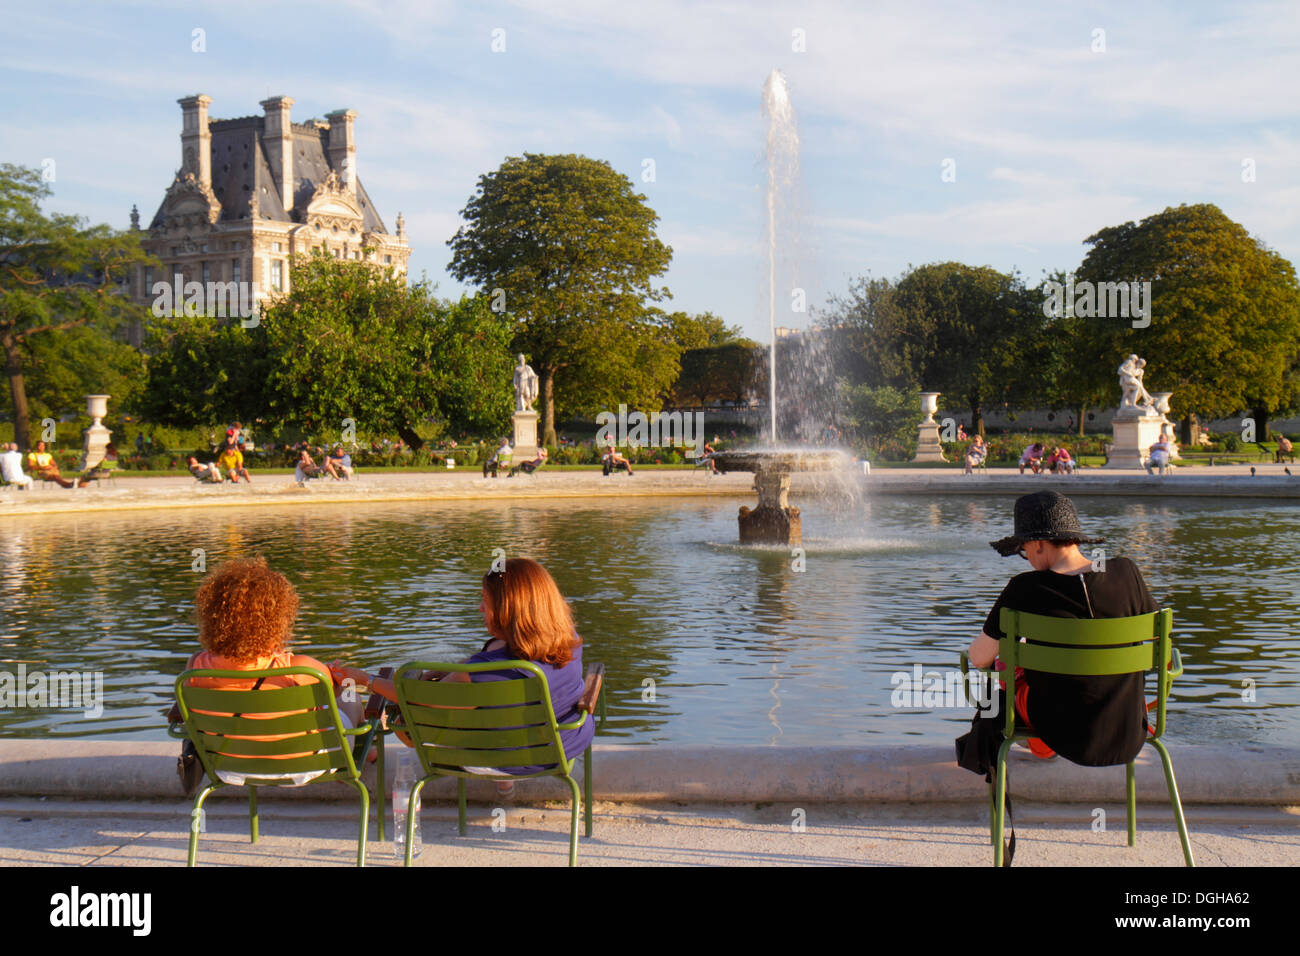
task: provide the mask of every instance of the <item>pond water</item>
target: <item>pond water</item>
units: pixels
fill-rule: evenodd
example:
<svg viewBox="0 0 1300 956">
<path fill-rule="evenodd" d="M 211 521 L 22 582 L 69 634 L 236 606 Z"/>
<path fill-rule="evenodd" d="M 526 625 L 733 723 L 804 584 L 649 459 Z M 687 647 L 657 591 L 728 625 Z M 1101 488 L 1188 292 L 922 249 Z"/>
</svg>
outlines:
<svg viewBox="0 0 1300 956">
<path fill-rule="evenodd" d="M 91 720 L 80 709 L 0 708 L 0 736 L 111 734 L 161 739 L 174 678 L 197 645 L 192 613 L 195 549 L 203 549 L 208 568 L 229 557 L 262 554 L 300 590 L 299 647 L 326 661 L 339 657 L 367 669 L 417 658 L 460 658 L 476 651 L 484 639 L 477 583 L 495 548 L 537 558 L 550 569 L 573 606 L 588 660 L 607 664 L 610 716 L 603 739 L 624 743 L 828 745 L 951 741 L 969 720 L 970 708 L 894 708 L 894 673 L 952 669 L 1008 577 L 1028 568 L 1019 558 L 1000 559 L 987 543 L 1010 532 L 1013 497 L 882 497 L 849 505 L 826 499 L 803 499 L 805 570 L 796 572 L 790 552 L 736 545 L 736 499 L 658 499 L 344 505 L 276 509 L 169 511 L 11 518 L 0 524 L 0 670 L 102 672 L 104 713 Z M 1300 646 L 1292 626 L 1300 599 L 1300 530 L 1294 505 L 1207 499 L 1080 497 L 1077 501 L 1085 531 L 1107 536 L 1106 553 L 1136 559 L 1156 599 L 1174 609 L 1175 637 L 1188 671 L 1175 685 L 1168 736 L 1175 741 L 1243 741 L 1283 745 L 1300 743 Z"/>
</svg>

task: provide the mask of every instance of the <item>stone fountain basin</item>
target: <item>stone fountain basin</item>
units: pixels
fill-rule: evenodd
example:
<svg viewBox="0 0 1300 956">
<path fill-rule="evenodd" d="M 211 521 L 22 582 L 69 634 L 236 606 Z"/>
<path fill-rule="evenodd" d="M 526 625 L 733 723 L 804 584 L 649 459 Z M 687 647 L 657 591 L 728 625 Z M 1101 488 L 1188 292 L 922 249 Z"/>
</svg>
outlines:
<svg viewBox="0 0 1300 956">
<path fill-rule="evenodd" d="M 719 452 L 712 456 L 720 472 L 782 473 L 837 470 L 849 466 L 851 459 L 846 453 L 836 450 L 802 450 L 782 451 L 743 450 Z"/>
</svg>

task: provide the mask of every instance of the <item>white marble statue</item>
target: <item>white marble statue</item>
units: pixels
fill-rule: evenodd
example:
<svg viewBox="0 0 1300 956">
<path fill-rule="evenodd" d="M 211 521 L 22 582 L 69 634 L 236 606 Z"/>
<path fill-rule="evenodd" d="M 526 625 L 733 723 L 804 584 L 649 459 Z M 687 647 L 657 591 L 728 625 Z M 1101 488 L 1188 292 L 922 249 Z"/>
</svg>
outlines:
<svg viewBox="0 0 1300 956">
<path fill-rule="evenodd" d="M 1146 362 L 1132 353 L 1121 365 L 1118 370 L 1122 397 L 1120 407 L 1121 411 L 1128 409 L 1141 409 L 1144 414 L 1152 414 L 1155 410 L 1153 399 L 1144 386 L 1143 379 Z"/>
<path fill-rule="evenodd" d="M 523 353 L 517 356 L 518 364 L 515 370 L 513 381 L 516 395 L 515 406 L 516 411 L 527 411 L 532 410 L 533 403 L 537 400 L 539 392 L 539 378 L 531 366 L 526 363 Z"/>
</svg>

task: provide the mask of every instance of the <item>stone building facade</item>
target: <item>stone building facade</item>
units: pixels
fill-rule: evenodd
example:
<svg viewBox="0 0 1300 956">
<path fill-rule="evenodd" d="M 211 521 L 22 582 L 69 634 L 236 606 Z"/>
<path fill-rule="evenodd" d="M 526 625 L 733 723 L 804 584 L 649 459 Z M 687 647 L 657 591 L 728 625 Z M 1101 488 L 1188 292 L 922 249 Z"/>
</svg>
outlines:
<svg viewBox="0 0 1300 956">
<path fill-rule="evenodd" d="M 156 283 L 232 283 L 245 299 L 259 304 L 289 290 L 289 257 L 319 250 L 340 259 L 364 260 L 405 274 L 410 255 L 402 216 L 398 213 L 395 232 L 389 231 L 356 174 L 355 111 L 341 110 L 327 114 L 326 120 L 291 121 L 292 98 L 280 96 L 262 101 L 263 115 L 224 120 L 208 118 L 209 95 L 182 97 L 181 166 L 148 227 L 142 245 L 162 266 L 140 267 L 132 284 L 131 295 L 146 305 L 157 301 Z M 132 209 L 132 227 L 139 229 L 139 213 Z"/>
</svg>

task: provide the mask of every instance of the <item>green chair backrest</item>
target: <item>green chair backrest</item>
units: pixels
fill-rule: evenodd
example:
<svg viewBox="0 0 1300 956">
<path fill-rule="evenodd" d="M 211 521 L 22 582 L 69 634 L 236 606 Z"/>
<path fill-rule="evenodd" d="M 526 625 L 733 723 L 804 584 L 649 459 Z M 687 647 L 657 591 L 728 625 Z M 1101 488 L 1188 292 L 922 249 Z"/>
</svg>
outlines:
<svg viewBox="0 0 1300 956">
<path fill-rule="evenodd" d="M 545 675 L 532 661 L 517 660 L 472 664 L 437 662 L 414 662 L 398 667 L 394 681 L 404 729 L 414 742 L 426 775 L 475 776 L 462 770 L 463 766 L 494 768 L 555 765 L 555 769 L 522 776 L 566 774 L 573 764 L 566 758 Z M 423 680 L 413 677 L 425 671 L 473 673 L 519 669 L 531 673 L 528 678 L 466 683 L 436 680 Z"/>
<path fill-rule="evenodd" d="M 118 470 L 120 461 L 115 459 L 112 460 L 106 459 L 102 461 L 97 467 L 108 471 L 113 471 Z"/>
<path fill-rule="evenodd" d="M 341 732 L 344 727 L 329 677 L 312 667 L 296 666 L 254 671 L 205 669 L 186 670 L 175 679 L 175 692 L 185 727 L 211 780 L 217 780 L 217 771 L 234 772 L 249 776 L 327 771 L 323 779 L 345 774 L 355 779 L 358 775 L 349 738 Z M 234 678 L 245 680 L 298 674 L 315 676 L 318 682 L 294 687 L 235 690 L 187 686 L 191 678 Z M 243 739 L 249 737 L 282 739 Z"/>
<path fill-rule="evenodd" d="M 508 466 L 512 464 L 513 456 L 513 450 L 503 450 L 498 453 L 498 464 L 504 466 Z"/>
<path fill-rule="evenodd" d="M 1017 666 L 1030 670 L 1054 674 L 1084 676 L 1120 675 L 1147 671 L 1158 666 L 1163 677 L 1158 680 L 1158 705 L 1156 738 L 1164 733 L 1166 701 L 1172 678 L 1168 670 L 1173 657 L 1172 639 L 1172 611 L 1168 609 L 1130 617 L 1089 619 L 1059 618 L 1017 611 L 1003 607 L 999 623 L 1004 636 L 999 642 L 999 659 L 1007 665 L 1003 677 L 1007 684 L 1007 699 L 1014 699 L 1014 671 Z M 1014 736 L 1015 711 L 1013 707 L 1007 706 L 1005 733 L 1008 738 Z"/>
</svg>

